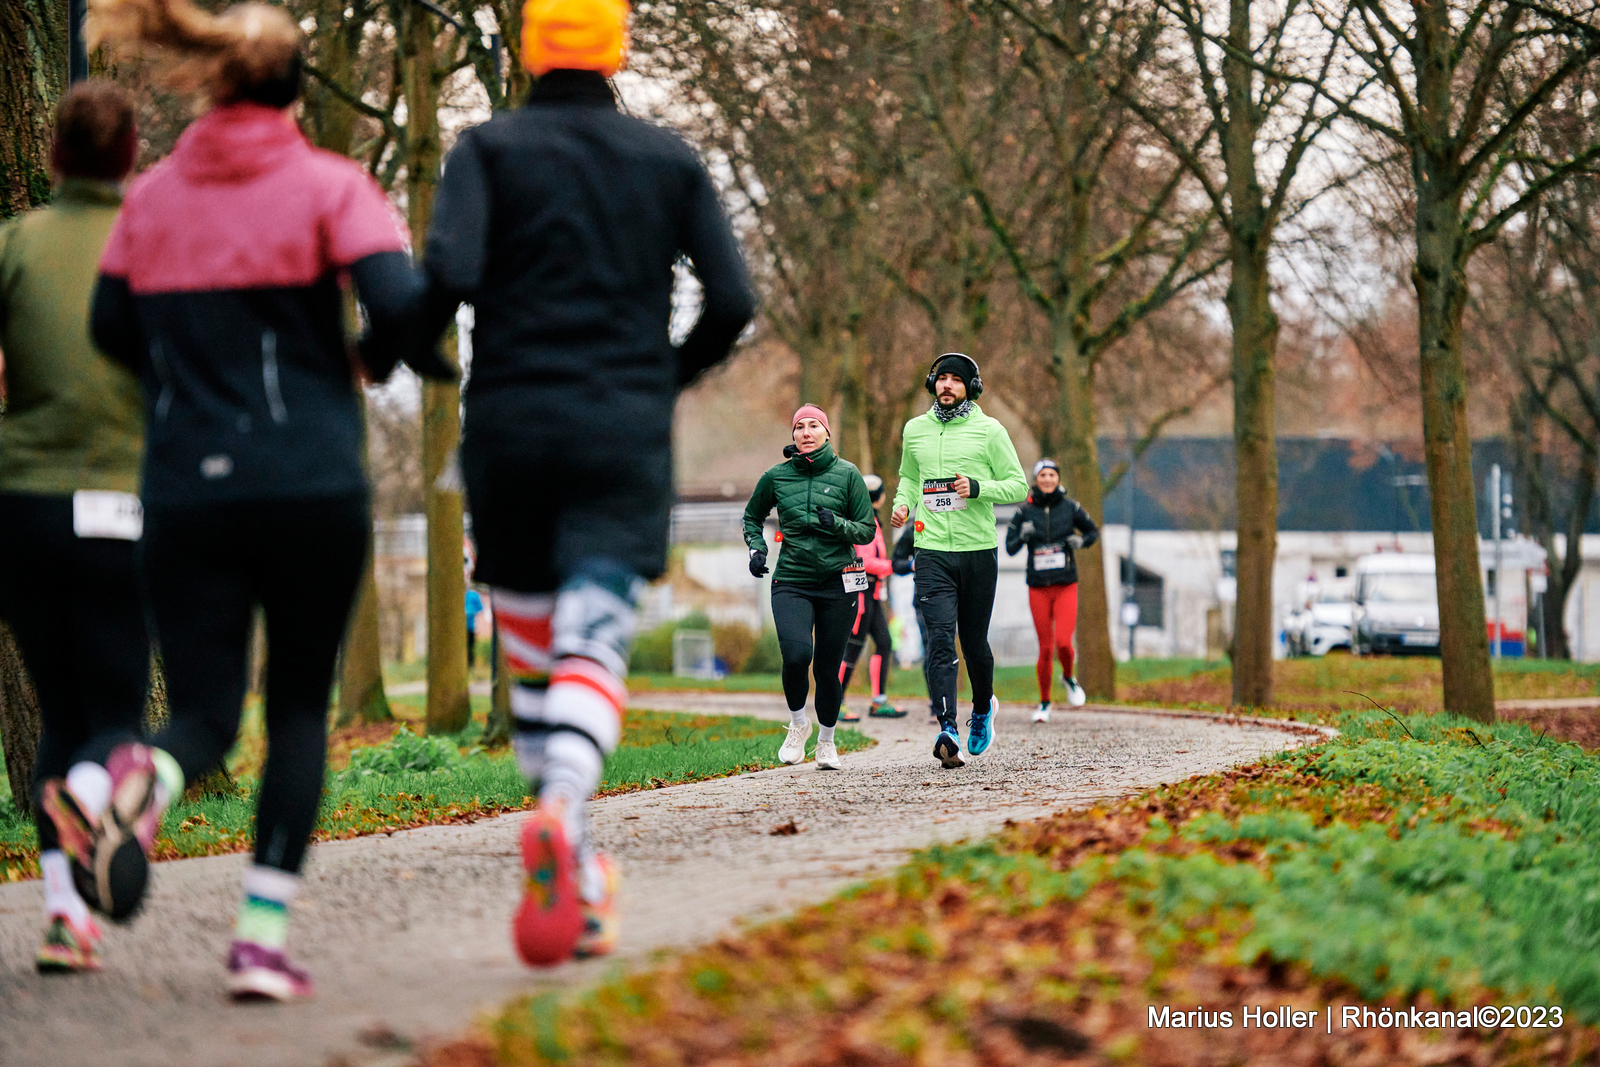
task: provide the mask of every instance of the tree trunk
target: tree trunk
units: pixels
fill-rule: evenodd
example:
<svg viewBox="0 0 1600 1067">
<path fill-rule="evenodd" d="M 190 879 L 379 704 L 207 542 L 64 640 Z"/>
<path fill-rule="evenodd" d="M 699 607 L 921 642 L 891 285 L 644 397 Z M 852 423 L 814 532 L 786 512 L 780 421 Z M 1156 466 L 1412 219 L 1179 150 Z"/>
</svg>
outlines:
<svg viewBox="0 0 1600 1067">
<path fill-rule="evenodd" d="M 394 719 L 385 694 L 381 668 L 379 609 L 373 556 L 369 549 L 355 607 L 346 634 L 340 660 L 340 684 L 335 726 L 389 721 Z"/>
<path fill-rule="evenodd" d="M 52 182 L 47 162 L 53 110 L 68 82 L 68 8 L 65 0 L 7 0 L 0 4 L 0 218 L 8 217 L 50 200 Z"/>
<path fill-rule="evenodd" d="M 512 722 L 510 672 L 504 651 L 498 636 L 497 620 L 494 628 L 491 654 L 493 658 L 493 683 L 491 705 L 482 742 L 485 747 L 497 747 L 510 743 Z"/>
<path fill-rule="evenodd" d="M 1098 522 L 1104 523 L 1102 480 L 1097 451 L 1095 413 L 1093 401 L 1094 374 L 1087 361 L 1080 357 L 1070 325 L 1059 323 L 1054 333 L 1057 352 L 1058 392 L 1063 441 L 1065 490 Z M 1075 638 L 1077 678 L 1089 696 L 1103 701 L 1116 698 L 1115 660 L 1112 648 L 1102 543 L 1076 552 L 1079 581 L 1079 612 Z"/>
<path fill-rule="evenodd" d="M 32 779 L 41 727 L 41 718 L 36 696 L 14 637 L 4 622 L 0 622 L 0 745 L 3 749 L 13 804 L 20 810 L 28 810 Z"/>
<path fill-rule="evenodd" d="M 428 381 L 422 386 L 423 472 L 428 533 L 427 592 L 428 648 L 426 727 L 428 734 L 451 734 L 464 729 L 470 721 L 465 616 L 463 493 L 455 455 L 460 435 L 458 385 Z M 406 10 L 404 75 L 407 110 L 407 186 L 409 221 L 418 259 L 422 256 L 442 154 L 437 112 L 433 28 L 425 8 L 408 4 Z"/>
<path fill-rule="evenodd" d="M 1480 563 L 1471 442 L 1466 413 L 1467 377 L 1461 350 L 1462 319 L 1468 290 L 1460 255 L 1463 242 L 1459 203 L 1443 191 L 1450 184 L 1442 174 L 1417 183 L 1417 256 L 1412 279 L 1418 297 L 1420 360 L 1425 458 L 1429 480 L 1446 710 L 1485 722 L 1495 721 L 1494 695 Z"/>
</svg>

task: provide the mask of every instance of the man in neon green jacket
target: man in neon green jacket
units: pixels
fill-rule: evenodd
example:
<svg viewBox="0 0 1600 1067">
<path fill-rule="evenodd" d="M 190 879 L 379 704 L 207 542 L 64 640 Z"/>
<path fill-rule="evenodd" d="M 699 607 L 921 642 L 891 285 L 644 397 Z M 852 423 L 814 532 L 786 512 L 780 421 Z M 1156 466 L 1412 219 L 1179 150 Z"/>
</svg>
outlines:
<svg viewBox="0 0 1600 1067">
<path fill-rule="evenodd" d="M 993 658 L 987 638 L 998 573 L 997 536 L 993 505 L 1020 502 L 1029 492 L 1027 477 L 1004 427 L 974 403 L 984 388 L 978 366 L 970 356 L 952 352 L 936 358 L 924 383 L 936 402 L 928 412 L 909 421 L 903 430 L 903 454 L 891 525 L 902 528 L 914 507 L 922 511 L 916 526 L 915 597 L 926 627 L 925 672 L 931 707 L 942 727 L 933 752 L 946 768 L 962 766 L 956 708 L 957 684 L 956 636 L 959 632 L 975 701 L 969 724 L 967 754 L 976 756 L 988 749 L 994 734 Z"/>
</svg>

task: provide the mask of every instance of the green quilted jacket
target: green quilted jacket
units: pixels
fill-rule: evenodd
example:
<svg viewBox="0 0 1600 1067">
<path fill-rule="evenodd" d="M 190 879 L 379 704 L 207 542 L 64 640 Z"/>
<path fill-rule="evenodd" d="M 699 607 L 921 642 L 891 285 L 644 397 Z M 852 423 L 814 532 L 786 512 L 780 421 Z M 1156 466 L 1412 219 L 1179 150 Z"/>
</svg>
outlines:
<svg viewBox="0 0 1600 1067">
<path fill-rule="evenodd" d="M 796 454 L 763 473 L 745 509 L 743 522 L 746 544 L 753 551 L 767 552 L 762 525 L 773 508 L 777 507 L 781 543 L 773 580 L 817 587 L 839 582 L 838 574 L 858 559 L 854 546 L 872 542 L 876 530 L 869 494 L 857 466 L 836 456 L 828 442 L 811 454 Z M 836 516 L 832 530 L 823 529 L 818 522 L 818 508 L 827 508 Z"/>
</svg>

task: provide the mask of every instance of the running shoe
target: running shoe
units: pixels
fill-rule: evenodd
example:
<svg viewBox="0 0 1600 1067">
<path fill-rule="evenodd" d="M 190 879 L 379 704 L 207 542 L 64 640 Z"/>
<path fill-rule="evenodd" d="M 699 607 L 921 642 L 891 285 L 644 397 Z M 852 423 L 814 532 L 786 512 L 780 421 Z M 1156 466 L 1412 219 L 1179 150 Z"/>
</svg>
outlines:
<svg viewBox="0 0 1600 1067">
<path fill-rule="evenodd" d="M 81 926 L 65 916 L 55 915 L 51 919 L 45 938 L 36 955 L 36 969 L 41 973 L 73 973 L 99 970 L 101 966 L 99 949 L 102 933 L 92 919 L 87 917 Z"/>
<path fill-rule="evenodd" d="M 851 711 L 846 707 L 841 706 L 840 711 L 838 716 L 838 720 L 844 722 L 860 722 L 862 717 L 857 713 Z"/>
<path fill-rule="evenodd" d="M 783 764 L 793 765 L 803 762 L 805 755 L 805 749 L 811 735 L 811 724 L 809 720 L 803 723 L 789 723 L 787 736 L 779 751 L 779 759 Z"/>
<path fill-rule="evenodd" d="M 95 829 L 62 778 L 53 778 L 45 781 L 39 806 L 53 824 L 61 848 L 68 858 L 76 888 L 91 908 L 101 911 L 92 874 L 95 839 Z"/>
<path fill-rule="evenodd" d="M 830 740 L 818 740 L 815 752 L 815 759 L 818 770 L 841 770 L 842 766 L 835 742 Z"/>
<path fill-rule="evenodd" d="M 961 755 L 959 738 L 953 730 L 942 730 L 935 743 L 933 753 L 945 768 L 957 768 L 963 766 L 965 762 Z"/>
<path fill-rule="evenodd" d="M 1086 694 L 1074 677 L 1068 677 L 1064 679 L 1069 706 L 1080 707 L 1086 703 Z"/>
<path fill-rule="evenodd" d="M 1032 714 L 1032 723 L 1047 723 L 1050 721 L 1051 709 L 1049 701 L 1042 701 Z"/>
<path fill-rule="evenodd" d="M 227 987 L 228 996 L 237 1001 L 267 1000 L 283 1002 L 310 998 L 314 993 L 313 981 L 306 972 L 292 966 L 283 950 L 270 948 L 250 941 L 236 940 L 231 945 L 227 963 L 228 974 Z"/>
<path fill-rule="evenodd" d="M 531 966 L 550 966 L 561 963 L 573 955 L 584 929 L 584 917 L 576 881 L 576 857 L 567 839 L 561 813 L 550 807 L 542 806 L 530 814 L 523 827 L 521 844 L 525 872 L 524 895 L 513 921 L 514 943 L 523 960 Z"/>
<path fill-rule="evenodd" d="M 95 900 L 95 906 L 114 921 L 126 921 L 139 909 L 148 881 L 148 853 L 162 814 L 156 796 L 157 776 L 151 747 L 136 743 L 117 746 L 111 753 L 105 765 L 112 781 L 111 802 L 95 830 L 94 850 L 88 873 L 92 880 L 92 893 L 82 893 L 86 900 Z"/>
<path fill-rule="evenodd" d="M 584 926 L 574 950 L 574 957 L 584 959 L 609 954 L 615 950 L 620 934 L 620 918 L 617 905 L 620 880 L 615 864 L 606 853 L 597 853 L 593 859 L 603 872 L 604 895 L 599 902 L 581 901 Z"/>
<path fill-rule="evenodd" d="M 874 699 L 868 714 L 872 717 L 897 719 L 906 717 L 907 713 L 894 707 L 888 702 L 887 697 L 879 697 Z"/>
<path fill-rule="evenodd" d="M 994 735 L 994 719 L 998 709 L 998 699 L 992 696 L 989 707 L 981 712 L 975 706 L 968 722 L 968 730 L 967 751 L 970 756 L 978 756 L 985 752 L 991 745 Z"/>
</svg>

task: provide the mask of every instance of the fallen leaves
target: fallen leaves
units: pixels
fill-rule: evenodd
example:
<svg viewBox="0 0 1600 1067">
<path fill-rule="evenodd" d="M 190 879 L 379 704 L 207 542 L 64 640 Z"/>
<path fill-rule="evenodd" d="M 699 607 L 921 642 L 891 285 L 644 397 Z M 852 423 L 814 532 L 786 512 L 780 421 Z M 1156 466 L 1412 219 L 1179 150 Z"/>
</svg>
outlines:
<svg viewBox="0 0 1600 1067">
<path fill-rule="evenodd" d="M 803 832 L 804 828 L 798 824 L 792 817 L 787 822 L 780 824 L 769 831 L 769 836 L 793 836 Z"/>
</svg>

